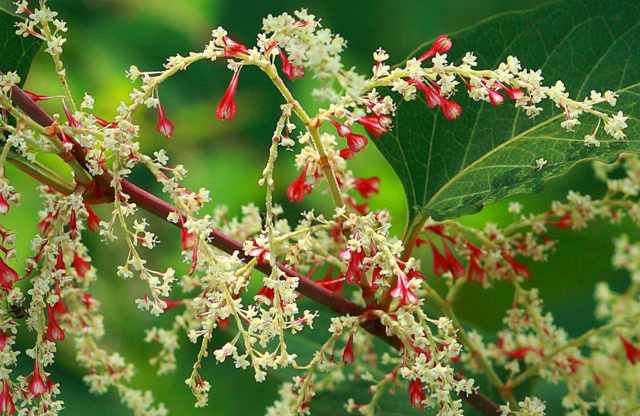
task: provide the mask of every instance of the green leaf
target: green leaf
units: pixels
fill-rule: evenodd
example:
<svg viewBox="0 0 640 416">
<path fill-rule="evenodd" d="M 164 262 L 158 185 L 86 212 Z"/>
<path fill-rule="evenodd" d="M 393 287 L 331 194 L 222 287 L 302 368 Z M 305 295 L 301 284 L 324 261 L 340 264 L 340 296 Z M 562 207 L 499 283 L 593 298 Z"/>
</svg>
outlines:
<svg viewBox="0 0 640 416">
<path fill-rule="evenodd" d="M 453 98 L 462 108 L 461 116 L 454 121 L 444 118 L 440 109 L 429 109 L 422 98 L 409 102 L 403 101 L 398 104 L 393 130 L 374 141 L 402 181 L 409 207 L 408 222 L 414 227 L 429 215 L 438 221 L 475 213 L 486 204 L 493 203 L 515 194 L 539 193 L 547 180 L 563 175 L 578 162 L 595 159 L 612 163 L 621 152 L 640 152 L 640 3 L 636 0 L 616 1 L 581 0 L 550 4 L 528 12 L 504 14 L 452 35 L 453 47 L 448 53 L 448 60 L 457 64 L 467 51 L 472 51 L 478 58 L 478 69 L 494 69 L 510 55 L 519 57 L 523 68 L 542 69 L 545 85 L 551 86 L 561 78 L 571 98 L 580 101 L 592 91 L 613 90 L 620 94 L 616 107 L 600 104 L 597 109 L 610 114 L 621 110 L 629 117 L 626 140 L 618 141 L 606 134 L 601 125 L 596 138 L 602 143 L 599 148 L 585 146 L 583 142 L 585 135 L 592 133 L 598 121 L 596 117 L 585 113 L 580 116 L 581 125 L 569 133 L 559 126 L 565 115 L 547 99 L 538 105 L 545 109 L 533 120 L 507 98 L 503 106 L 497 108 L 486 102 L 475 102 L 468 97 L 463 83 Z M 535 161 L 540 158 L 546 159 L 547 165 L 537 171 Z"/>
<path fill-rule="evenodd" d="M 19 75 L 21 79 L 19 85 L 21 88 L 26 79 L 32 62 L 42 43 L 43 42 L 33 36 L 23 37 L 19 37 L 15 34 L 16 30 L 15 23 L 24 21 L 25 19 L 0 8 L 0 70 L 4 73 L 11 71 L 16 71 Z"/>
</svg>

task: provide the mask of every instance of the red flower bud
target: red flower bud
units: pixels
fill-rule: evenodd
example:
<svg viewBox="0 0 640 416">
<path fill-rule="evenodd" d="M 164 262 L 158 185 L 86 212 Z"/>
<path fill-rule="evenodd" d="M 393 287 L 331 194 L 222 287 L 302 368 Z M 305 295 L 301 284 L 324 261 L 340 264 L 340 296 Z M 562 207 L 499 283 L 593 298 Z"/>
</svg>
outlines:
<svg viewBox="0 0 640 416">
<path fill-rule="evenodd" d="M 449 50 L 452 46 L 452 42 L 450 38 L 445 34 L 444 34 L 437 37 L 432 47 L 419 58 L 418 59 L 419 62 L 422 62 L 427 59 L 433 57 L 437 53 L 441 54 Z"/>
<path fill-rule="evenodd" d="M 98 231 L 100 227 L 100 219 L 93 211 L 89 206 L 85 204 L 85 210 L 86 208 L 88 214 L 87 223 L 88 228 L 92 231 Z"/>
<path fill-rule="evenodd" d="M 504 101 L 504 97 L 499 93 L 491 88 L 487 88 L 491 104 L 494 106 L 498 106 L 502 105 Z"/>
<path fill-rule="evenodd" d="M 618 335 L 622 342 L 624 347 L 627 360 L 634 366 L 640 360 L 640 350 L 636 347 L 629 341 L 621 335 Z"/>
<path fill-rule="evenodd" d="M 316 283 L 335 293 L 341 293 L 343 289 L 344 285 L 345 277 L 343 273 L 341 273 L 335 278 L 331 278 L 332 267 L 330 266 L 324 278 L 324 279 L 316 281 Z"/>
<path fill-rule="evenodd" d="M 283 64 L 282 66 L 282 70 L 289 79 L 294 80 L 298 78 L 302 78 L 305 74 L 305 69 L 300 66 L 293 66 L 281 50 L 280 49 L 279 54 Z"/>
<path fill-rule="evenodd" d="M 234 41 L 227 36 L 223 36 L 222 40 L 224 41 L 225 45 L 225 52 L 224 50 L 225 57 L 230 57 L 240 53 L 244 54 L 248 54 L 248 50 L 245 46 Z"/>
<path fill-rule="evenodd" d="M 380 179 L 377 177 L 372 177 L 370 178 L 354 178 L 354 187 L 360 194 L 363 198 L 368 199 L 375 195 L 379 193 L 379 189 Z"/>
<path fill-rule="evenodd" d="M 58 324 L 56 320 L 53 308 L 47 304 L 48 324 L 46 330 L 46 334 L 49 341 L 53 342 L 60 341 L 64 340 L 65 334 L 61 327 Z"/>
<path fill-rule="evenodd" d="M 420 379 L 415 379 L 410 382 L 408 387 L 408 391 L 410 398 L 410 404 L 419 410 L 424 410 L 424 401 L 426 400 L 426 396 Z"/>
<path fill-rule="evenodd" d="M 0 191 L 0 215 L 5 215 L 9 212 L 10 208 L 10 206 L 6 199 L 4 197 Z"/>
<path fill-rule="evenodd" d="M 70 239 L 75 240 L 77 236 L 77 222 L 75 210 L 72 210 L 70 215 L 69 224 L 69 229 Z"/>
<path fill-rule="evenodd" d="M 236 106 L 234 98 L 236 93 L 237 88 L 240 69 L 238 69 L 233 75 L 227 89 L 219 106 L 216 113 L 217 118 L 224 120 L 230 120 L 234 118 L 236 111 Z"/>
<path fill-rule="evenodd" d="M 53 96 L 43 96 L 35 94 L 25 90 L 23 90 L 24 93 L 35 102 L 52 99 L 55 98 L 63 98 L 65 97 L 61 95 Z"/>
<path fill-rule="evenodd" d="M 357 203 L 353 197 L 349 196 L 345 201 L 349 206 L 353 207 L 356 211 L 362 215 L 366 215 L 369 210 L 369 204 L 367 203 L 357 204 Z"/>
<path fill-rule="evenodd" d="M 397 278 L 396 285 L 394 289 L 390 292 L 391 297 L 396 298 L 400 300 L 401 304 L 406 305 L 411 303 L 417 305 L 419 301 L 418 297 L 409 289 L 408 284 L 407 276 L 403 273 L 398 273 Z"/>
<path fill-rule="evenodd" d="M 82 126 L 73 116 L 70 112 L 66 105 L 64 98 L 62 101 L 63 108 L 66 116 L 68 120 L 70 128 L 71 127 L 82 127 Z"/>
<path fill-rule="evenodd" d="M 113 122 L 108 122 L 94 115 L 93 117 L 100 126 L 108 128 L 113 128 L 117 127 L 117 123 Z"/>
<path fill-rule="evenodd" d="M 431 247 L 434 260 L 433 269 L 435 276 L 440 276 L 446 272 L 450 270 L 450 265 L 446 258 L 439 252 L 431 240 L 428 241 Z"/>
<path fill-rule="evenodd" d="M 10 291 L 13 287 L 13 283 L 18 281 L 18 275 L 16 271 L 11 268 L 6 264 L 2 258 L 0 258 L 0 287 L 6 291 Z"/>
<path fill-rule="evenodd" d="M 80 278 L 84 278 L 86 274 L 91 268 L 91 264 L 87 261 L 83 259 L 75 253 L 74 252 L 73 264 L 77 274 Z"/>
<path fill-rule="evenodd" d="M 355 358 L 354 354 L 353 343 L 353 338 L 354 334 L 352 330 L 348 339 L 347 344 L 343 352 L 342 358 L 342 362 L 346 365 L 349 365 L 353 363 Z"/>
<path fill-rule="evenodd" d="M 566 213 L 562 215 L 562 217 L 557 221 L 547 221 L 547 224 L 550 225 L 555 226 L 562 229 L 571 227 L 573 224 L 570 213 Z"/>
<path fill-rule="evenodd" d="M 29 392 L 34 396 L 40 396 L 46 393 L 47 389 L 48 389 L 47 384 L 43 379 L 40 373 L 40 367 L 39 369 L 38 359 L 36 358 L 34 366 L 34 372 L 33 377 L 29 383 L 28 388 Z"/>
<path fill-rule="evenodd" d="M 453 275 L 455 280 L 460 277 L 465 275 L 465 268 L 461 265 L 453 255 L 446 243 L 444 237 L 442 237 L 442 241 L 447 261 L 449 265 L 449 268 Z"/>
<path fill-rule="evenodd" d="M 306 164 L 299 177 L 290 184 L 287 189 L 287 195 L 291 203 L 293 201 L 301 202 L 305 194 L 309 194 L 312 189 L 310 185 L 306 182 L 306 178 L 308 167 Z"/>
<path fill-rule="evenodd" d="M 461 107 L 455 102 L 451 100 L 445 99 L 442 105 L 442 110 L 445 117 L 449 119 L 454 120 L 461 115 Z"/>
<path fill-rule="evenodd" d="M 350 150 L 354 153 L 358 152 L 365 149 L 368 143 L 368 139 L 365 136 L 353 133 L 346 134 L 347 144 Z"/>
<path fill-rule="evenodd" d="M 387 132 L 387 128 L 391 121 L 391 117 L 384 115 L 379 116 L 375 115 L 373 116 L 364 116 L 359 118 L 358 122 L 364 126 L 370 134 L 377 138 L 381 137 L 383 134 Z"/>
<path fill-rule="evenodd" d="M 15 407 L 8 383 L 8 381 L 5 377 L 3 380 L 3 386 L 2 391 L 0 394 L 0 411 L 4 415 L 12 415 L 15 411 Z"/>
<path fill-rule="evenodd" d="M 352 159 L 354 158 L 353 154 L 354 152 L 349 148 L 344 148 L 346 149 L 341 149 L 339 152 L 340 157 L 341 157 L 346 160 L 348 159 Z"/>
<path fill-rule="evenodd" d="M 502 255 L 511 265 L 513 269 L 516 274 L 517 275 L 521 276 L 527 279 L 531 279 L 530 273 L 527 267 L 515 261 L 514 258 L 509 255 L 505 252 L 503 251 Z"/>
<path fill-rule="evenodd" d="M 348 134 L 352 132 L 351 128 L 342 123 L 341 123 L 329 118 L 325 119 L 327 120 L 335 126 L 339 137 L 344 137 Z"/>
<path fill-rule="evenodd" d="M 157 130 L 168 138 L 171 139 L 174 127 L 172 123 L 165 117 L 164 111 L 159 101 L 157 107 L 158 111 L 158 115 L 159 119 L 157 125 Z"/>
</svg>

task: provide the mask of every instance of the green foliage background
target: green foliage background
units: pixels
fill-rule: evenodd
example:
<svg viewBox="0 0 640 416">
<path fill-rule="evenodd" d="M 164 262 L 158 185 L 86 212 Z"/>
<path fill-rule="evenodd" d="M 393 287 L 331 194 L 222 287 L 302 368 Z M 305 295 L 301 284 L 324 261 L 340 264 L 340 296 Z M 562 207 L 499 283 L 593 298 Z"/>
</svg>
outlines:
<svg viewBox="0 0 640 416">
<path fill-rule="evenodd" d="M 354 65 L 367 74 L 372 64 L 371 53 L 380 46 L 389 51 L 391 63 L 400 61 L 419 45 L 439 35 L 461 29 L 500 12 L 534 7 L 544 1 L 506 0 L 407 0 L 390 2 L 379 0 L 280 1 L 68 0 L 49 4 L 69 26 L 63 57 L 72 90 L 79 101 L 85 91 L 96 97 L 95 113 L 108 121 L 114 116 L 117 105 L 134 87 L 123 75 L 132 63 L 144 70 L 160 69 L 167 56 L 201 50 L 210 38 L 211 29 L 223 24 L 233 39 L 252 46 L 264 16 L 305 7 L 322 19 L 322 24 L 347 39 L 349 45 L 343 59 L 347 66 Z M 215 119 L 215 111 L 231 75 L 222 62 L 199 62 L 162 85 L 160 95 L 166 114 L 176 126 L 171 141 L 155 131 L 156 111 L 142 111 L 135 120 L 142 125 L 142 149 L 148 153 L 165 147 L 173 163 L 183 163 L 190 172 L 185 183 L 190 188 L 208 187 L 214 204 L 228 204 L 230 217 L 239 213 L 241 205 L 251 201 L 263 207 L 264 190 L 257 185 L 279 110 L 280 97 L 266 77 L 251 67 L 241 74 L 237 100 L 238 115 L 231 123 Z M 93 295 L 102 302 L 107 334 L 101 345 L 110 351 L 119 351 L 139 368 L 133 385 L 150 390 L 177 415 L 260 415 L 276 395 L 278 381 L 271 377 L 260 386 L 253 382 L 253 374 L 233 369 L 231 365 L 216 365 L 212 359 L 206 361 L 203 373 L 213 386 L 208 409 L 193 410 L 193 400 L 183 381 L 188 375 L 197 349 L 183 339 L 178 370 L 174 375 L 158 377 L 147 362 L 157 351 L 142 341 L 144 328 L 154 325 L 169 327 L 172 311 L 157 319 L 137 310 L 133 301 L 144 293 L 144 287 L 134 279 L 126 282 L 115 276 L 116 265 L 123 263 L 126 254 L 118 244 L 102 245 L 96 235 L 85 235 L 100 277 Z M 592 294 L 595 280 L 605 278 L 623 285 L 628 279 L 610 270 L 611 236 L 632 230 L 630 222 L 619 228 L 600 223 L 583 232 L 550 230 L 550 237 L 562 240 L 549 264 L 530 264 L 531 272 L 558 324 L 575 336 L 594 323 Z M 99 415 L 128 414 L 114 392 L 98 397 L 89 394 L 81 379 L 83 371 L 75 366 L 72 338 L 61 342 L 53 380 L 60 383 L 67 415 Z M 352 168 L 358 177 L 381 176 L 381 194 L 371 201 L 372 209 L 387 207 L 394 218 L 396 235 L 401 233 L 405 222 L 405 200 L 400 183 L 373 145 L 353 161 Z M 459 303 L 460 315 L 470 323 L 489 331 L 499 328 L 503 311 L 512 303 L 508 284 L 486 291 L 472 285 L 466 288 Z M 20 247 L 19 270 L 29 255 L 28 242 L 38 221 L 39 200 L 35 182 L 11 168 L 7 175 L 22 195 L 22 207 L 13 209 L 2 223 L 17 230 Z M 544 212 L 552 199 L 563 199 L 568 189 L 601 194 L 602 186 L 593 183 L 589 166 L 580 166 L 564 179 L 553 181 L 541 195 L 514 198 L 524 203 L 525 211 Z M 298 174 L 292 169 L 293 154 L 282 154 L 276 167 L 277 193 L 291 220 L 299 218 L 297 212 L 315 207 L 317 211 L 330 212 L 328 196 L 316 192 L 297 205 L 286 201 L 286 187 Z M 147 256 L 158 269 L 172 265 L 180 270 L 179 233 L 147 216 L 164 243 Z M 37 58 L 24 88 L 39 94 L 52 95 L 61 93 L 50 57 L 42 52 Z M 481 228 L 486 221 L 508 222 L 507 201 L 486 208 L 479 214 L 462 220 Z M 314 82 L 308 77 L 293 84 L 297 98 L 310 109 L 315 105 L 307 97 Z M 143 170 L 135 170 L 131 181 L 159 194 L 161 190 Z M 533 387 L 535 391 L 544 392 L 550 406 L 559 390 L 542 385 Z M 215 336 L 213 346 L 222 345 L 231 335 L 222 333 Z M 416 253 L 423 257 L 427 269 L 431 263 L 427 248 Z M 45 109 L 60 113 L 59 103 L 45 103 Z M 105 218 L 111 209 L 105 206 L 95 210 Z M 0 7 L 14 10 L 8 0 L 0 0 Z M 29 363 L 23 360 L 21 373 L 27 373 Z M 50 163 L 63 169 L 60 162 L 52 158 Z"/>
</svg>

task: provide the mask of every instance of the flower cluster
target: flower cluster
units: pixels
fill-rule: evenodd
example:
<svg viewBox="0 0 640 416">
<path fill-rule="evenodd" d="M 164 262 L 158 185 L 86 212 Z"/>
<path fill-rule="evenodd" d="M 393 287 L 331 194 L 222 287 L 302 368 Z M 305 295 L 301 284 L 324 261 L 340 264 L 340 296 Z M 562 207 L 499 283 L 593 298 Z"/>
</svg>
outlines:
<svg viewBox="0 0 640 416">
<path fill-rule="evenodd" d="M 98 232 L 104 240 L 124 240 L 128 256 L 116 273 L 125 280 L 137 276 L 146 286 L 134 303 L 157 317 L 173 307 L 178 310 L 172 327 L 148 329 L 145 339 L 161 349 L 152 361 L 161 375 L 175 370 L 181 332 L 200 347 L 187 381 L 199 407 L 207 405 L 211 386 L 199 373 L 210 353 L 217 364 L 229 360 L 239 369 L 251 369 L 257 382 L 264 381 L 269 371 L 287 367 L 305 371 L 281 388 L 281 398 L 267 414 L 309 414 L 314 396 L 356 379 L 370 383 L 373 394 L 368 403 L 347 400 L 346 409 L 365 415 L 377 415 L 383 392 L 406 388 L 408 404 L 418 409 L 433 408 L 441 415 L 462 415 L 462 400 L 478 396 L 476 381 L 466 376 L 482 372 L 503 396 L 502 415 L 544 415 L 545 404 L 535 397 L 518 401 L 512 390 L 534 377 L 567 385 L 563 406 L 575 414 L 587 414 L 594 409 L 616 414 L 637 408 L 637 398 L 618 395 L 639 389 L 634 365 L 640 360 L 640 335 L 637 330 L 640 248 L 622 236 L 616 243 L 614 265 L 632 273 L 630 288 L 622 295 L 601 284 L 596 291 L 597 314 L 603 325 L 572 339 L 544 309 L 526 260 L 546 261 L 557 244 L 547 236 L 554 230 L 581 229 L 598 217 L 618 224 L 625 215 L 640 225 L 640 163 L 636 157 L 623 157 L 624 177 L 610 178 L 613 167 L 595 168 L 609 189 L 601 199 L 570 192 L 565 203 L 555 202 L 544 214 L 521 215 L 522 206 L 514 201 L 508 208 L 514 220 L 504 227 L 488 222 L 482 231 L 454 221 L 427 221 L 404 241 L 392 236 L 389 212 L 372 212 L 366 200 L 379 193 L 380 179 L 356 177 L 348 162 L 366 150 L 369 135 L 380 140 L 392 129 L 396 103 L 392 95 L 380 95 L 384 86 L 408 101 L 423 95 L 426 105 L 454 121 L 463 111 L 454 98 L 463 84 L 470 98 L 499 106 L 508 98 L 531 118 L 541 113 L 541 101 L 548 98 L 564 115 L 562 127 L 571 131 L 584 113 L 597 117 L 598 125 L 583 141 L 586 147 L 599 147 L 598 127 L 616 140 L 624 140 L 628 116 L 599 111 L 600 104 L 616 105 L 617 93 L 592 91 L 582 102 L 570 99 L 562 81 L 545 87 L 540 70 L 523 69 L 519 60 L 511 55 L 495 69 L 477 69 L 477 58 L 469 51 L 457 66 L 446 59 L 453 42 L 447 35 L 439 36 L 427 51 L 396 69 L 387 64 L 388 53 L 377 49 L 370 78 L 343 68 L 340 55 L 347 43 L 305 10 L 266 18 L 254 48 L 231 39 L 223 27 L 215 29 L 204 51 L 170 57 L 161 71 L 143 71 L 131 65 L 126 77 L 139 84 L 119 106 L 112 122 L 93 114 L 94 99 L 87 93 L 77 105 L 69 89 L 61 56 L 66 26 L 43 0 L 32 13 L 26 1 L 17 1 L 17 11 L 28 17 L 16 26 L 18 36 L 33 36 L 45 41 L 63 88 L 61 96 L 41 96 L 20 90 L 15 72 L 0 76 L 0 133 L 4 144 L 0 157 L 0 217 L 8 213 L 20 198 L 3 173 L 8 159 L 42 182 L 43 209 L 24 274 L 13 268 L 15 232 L 0 224 L 0 411 L 4 414 L 57 414 L 63 406 L 51 367 L 59 342 L 72 335 L 91 392 L 103 393 L 113 386 L 136 415 L 166 415 L 163 404 L 154 404 L 152 394 L 128 387 L 135 369 L 118 353 L 108 353 L 96 343 L 105 334 L 97 302 L 88 291 L 97 276 L 82 238 L 86 231 Z M 232 74 L 215 116 L 229 123 L 237 113 L 235 98 L 244 65 L 261 68 L 284 98 L 259 185 L 265 188 L 265 211 L 250 203 L 242 208 L 242 216 L 229 218 L 223 205 L 209 211 L 210 191 L 185 187 L 186 167 L 171 163 L 164 149 L 150 156 L 142 153 L 134 118 L 143 107 L 157 110 L 157 131 L 170 140 L 175 130 L 159 98 L 161 84 L 196 61 L 226 59 Z M 501 284 L 513 285 L 514 301 L 495 340 L 485 341 L 478 332 L 463 328 L 453 309 L 459 290 L 474 283 L 486 288 Z M 276 159 L 281 148 L 298 151 L 294 162 L 301 174 L 285 188 L 289 202 L 302 202 L 307 194 L 325 186 L 335 206 L 331 216 L 306 211 L 295 225 L 285 219 L 285 208 L 274 200 Z M 179 228 L 184 268 L 153 269 L 142 253 L 161 244 L 147 220 L 136 214 L 142 207 Z M 298 306 L 302 294 L 342 314 L 332 318 L 325 340 L 305 364 L 287 342 L 291 335 L 312 328 L 318 313 Z M 331 104 L 309 115 L 286 84 L 311 73 L 321 84 L 312 95 Z M 33 346 L 24 352 L 33 362 L 33 372 L 12 376 L 19 351 L 14 350 L 19 324 L 16 310 L 26 317 L 25 326 L 36 334 Z M 60 100 L 61 114 L 40 126 L 28 111 L 14 104 L 14 94 L 24 94 L 30 101 Z M 147 169 L 162 188 L 166 202 L 128 182 L 133 169 Z M 54 174 L 34 163 L 41 153 L 55 153 L 73 170 L 71 179 Z M 101 221 L 90 206 L 99 203 L 113 203 L 111 214 Z M 229 328 L 235 336 L 220 345 L 212 345 L 214 331 Z M 427 244 L 431 259 L 422 261 L 410 255 L 412 248 Z M 394 348 L 381 354 L 374 334 Z M 439 315 L 426 311 L 427 302 L 439 308 Z M 442 280 L 447 284 L 442 293 L 433 282 Z M 536 163 L 539 170 L 548 162 L 541 157 Z M 28 281 L 26 294 L 17 282 Z M 303 126 L 293 139 L 297 120 Z"/>
</svg>

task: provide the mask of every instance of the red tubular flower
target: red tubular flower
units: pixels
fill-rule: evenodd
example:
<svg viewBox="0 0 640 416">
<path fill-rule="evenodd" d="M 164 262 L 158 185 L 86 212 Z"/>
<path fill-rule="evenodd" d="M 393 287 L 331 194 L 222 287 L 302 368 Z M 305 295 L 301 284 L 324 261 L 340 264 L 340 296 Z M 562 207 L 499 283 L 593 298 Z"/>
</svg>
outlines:
<svg viewBox="0 0 640 416">
<path fill-rule="evenodd" d="M 158 112 L 158 117 L 159 119 L 157 125 L 157 130 L 168 138 L 171 139 L 174 127 L 172 123 L 165 117 L 164 111 L 159 101 L 157 106 Z"/>
<path fill-rule="evenodd" d="M 493 106 L 498 106 L 502 105 L 504 101 L 504 97 L 501 94 L 494 90 L 490 88 L 486 88 L 488 92 L 489 96 L 490 102 Z"/>
<path fill-rule="evenodd" d="M 265 264 L 269 262 L 271 254 L 269 250 L 263 247 L 258 246 L 255 239 L 250 239 L 253 243 L 254 248 L 250 249 L 247 254 L 257 259 L 258 264 Z"/>
<path fill-rule="evenodd" d="M 46 393 L 47 389 L 48 389 L 47 384 L 43 379 L 41 375 L 38 360 L 36 355 L 34 367 L 34 372 L 33 377 L 29 383 L 28 388 L 29 392 L 34 396 L 40 396 Z"/>
<path fill-rule="evenodd" d="M 624 347 L 627 360 L 634 366 L 640 360 L 640 350 L 636 347 L 628 340 L 622 336 L 618 335 L 622 342 Z"/>
<path fill-rule="evenodd" d="M 349 206 L 353 207 L 356 211 L 362 215 L 366 215 L 369 209 L 368 203 L 358 204 L 357 203 L 353 197 L 349 196 L 345 201 Z"/>
<path fill-rule="evenodd" d="M 5 215 L 9 212 L 10 208 L 10 206 L 6 199 L 4 197 L 0 191 L 0 215 Z"/>
<path fill-rule="evenodd" d="M 442 105 L 442 110 L 445 117 L 449 119 L 454 120 L 461 115 L 461 107 L 455 102 L 451 100 L 445 99 Z"/>
<path fill-rule="evenodd" d="M 484 271 L 478 264 L 476 256 L 472 255 L 471 254 L 469 264 L 469 268 L 467 273 L 468 279 L 471 282 L 476 281 L 481 283 L 484 279 Z"/>
<path fill-rule="evenodd" d="M 100 126 L 108 128 L 113 128 L 117 127 L 117 123 L 113 122 L 109 122 L 94 115 L 93 117 Z"/>
<path fill-rule="evenodd" d="M 225 45 L 225 52 L 224 50 L 225 57 L 230 57 L 240 53 L 244 54 L 248 54 L 248 50 L 245 46 L 234 41 L 227 36 L 223 36 L 222 40 L 224 41 Z"/>
<path fill-rule="evenodd" d="M 359 118 L 358 122 L 364 126 L 370 134 L 379 139 L 383 134 L 387 132 L 387 128 L 391 121 L 391 117 L 384 115 L 376 115 L 372 116 L 364 116 Z"/>
<path fill-rule="evenodd" d="M 360 194 L 363 198 L 368 199 L 375 195 L 379 193 L 379 189 L 380 179 L 377 177 L 372 177 L 370 178 L 354 178 L 354 187 Z"/>
<path fill-rule="evenodd" d="M 4 415 L 12 415 L 15 411 L 15 406 L 11 394 L 8 382 L 6 378 L 3 381 L 3 386 L 2 391 L 0 394 L 0 411 Z"/>
<path fill-rule="evenodd" d="M 305 69 L 300 66 L 293 66 L 281 50 L 279 50 L 279 54 L 282 61 L 282 70 L 287 76 L 290 80 L 294 80 L 298 78 L 302 78 L 305 74 Z"/>
<path fill-rule="evenodd" d="M 503 85 L 501 85 L 504 90 L 506 91 L 509 98 L 516 101 L 522 99 L 524 96 L 524 92 L 522 89 L 510 88 Z"/>
<path fill-rule="evenodd" d="M 256 300 L 260 300 L 263 302 L 267 300 L 269 301 L 273 301 L 275 294 L 274 289 L 263 286 L 256 294 L 254 297 Z M 260 299 L 263 298 L 265 299 Z"/>
<path fill-rule="evenodd" d="M 100 227 L 100 219 L 93 211 L 89 206 L 85 204 L 85 210 L 86 208 L 88 214 L 87 223 L 88 228 L 92 231 L 98 231 Z"/>
<path fill-rule="evenodd" d="M 530 353 L 536 353 L 541 356 L 543 356 L 544 355 L 542 350 L 537 350 L 533 347 L 531 346 L 527 346 L 515 350 L 510 352 L 506 352 L 506 355 L 512 358 L 515 358 L 519 360 L 524 360 L 527 354 Z"/>
<path fill-rule="evenodd" d="M 515 261 L 513 257 L 512 257 L 505 252 L 503 250 L 502 255 L 502 257 L 506 259 L 511 265 L 513 269 L 516 274 L 517 275 L 521 276 L 527 279 L 531 279 L 530 273 L 527 267 Z"/>
<path fill-rule="evenodd" d="M 62 101 L 63 108 L 66 116 L 68 120 L 70 128 L 71 127 L 82 127 L 82 126 L 73 116 L 70 112 L 66 105 L 64 98 Z"/>
<path fill-rule="evenodd" d="M 443 246 L 445 251 L 446 259 L 449 265 L 449 269 L 452 273 L 455 279 L 460 278 L 458 277 L 464 276 L 465 272 L 465 268 L 461 265 L 453 255 L 446 243 L 444 237 L 442 237 Z"/>
<path fill-rule="evenodd" d="M 355 358 L 354 354 L 353 343 L 353 338 L 354 334 L 352 330 L 348 339 L 347 344 L 343 352 L 342 358 L 342 362 L 346 365 L 352 364 L 353 363 Z"/>
<path fill-rule="evenodd" d="M 408 393 L 410 397 L 410 404 L 419 410 L 424 410 L 424 401 L 426 400 L 426 396 L 420 379 L 415 379 L 410 382 L 408 389 Z"/>
<path fill-rule="evenodd" d="M 220 104 L 217 109 L 216 115 L 218 119 L 225 120 L 230 120 L 234 118 L 236 111 L 236 106 L 234 98 L 236 93 L 240 71 L 240 67 L 233 75 L 226 91 Z"/>
<path fill-rule="evenodd" d="M 46 330 L 46 335 L 50 342 L 62 341 L 65 337 L 65 334 L 61 327 L 59 326 L 55 317 L 54 311 L 51 306 L 47 305 L 48 323 Z"/>
<path fill-rule="evenodd" d="M 35 102 L 52 99 L 55 98 L 63 98 L 65 97 L 60 95 L 56 96 L 43 96 L 35 94 L 25 90 L 23 90 L 24 93 Z"/>
<path fill-rule="evenodd" d="M 434 89 L 435 88 L 425 86 L 423 90 L 425 96 L 425 100 L 429 108 L 434 108 L 437 106 L 444 107 L 446 99 L 440 94 L 438 90 Z"/>
<path fill-rule="evenodd" d="M 54 267 L 54 271 L 60 270 L 64 270 L 66 269 L 66 265 L 64 261 L 64 257 L 62 248 L 60 242 L 58 245 L 58 253 L 57 257 L 56 264 Z"/>
<path fill-rule="evenodd" d="M 353 133 L 346 134 L 347 144 L 350 150 L 354 153 L 358 152 L 365 149 L 368 143 L 368 139 L 365 136 Z"/>
<path fill-rule="evenodd" d="M 196 242 L 196 240 L 194 234 L 189 232 L 186 228 L 187 227 L 182 226 L 181 229 L 181 246 L 183 250 L 187 250 L 193 248 Z"/>
<path fill-rule="evenodd" d="M 452 46 L 452 42 L 450 38 L 445 34 L 444 34 L 437 37 L 432 47 L 419 58 L 418 59 L 419 62 L 422 62 L 427 59 L 433 57 L 437 53 L 441 54 L 449 50 Z"/>
<path fill-rule="evenodd" d="M 353 154 L 354 152 L 349 148 L 344 148 L 346 149 L 341 149 L 339 152 L 340 157 L 341 157 L 346 160 L 349 160 L 354 158 Z"/>
<path fill-rule="evenodd" d="M 352 132 L 351 128 L 344 124 L 329 118 L 327 118 L 328 121 L 336 127 L 337 133 L 339 137 L 344 137 L 348 134 Z"/>
<path fill-rule="evenodd" d="M 163 300 L 166 306 L 162 309 L 165 311 L 167 311 L 175 307 L 182 305 L 184 305 L 184 301 L 182 300 L 177 300 L 175 301 L 166 299 L 164 300 Z"/>
<path fill-rule="evenodd" d="M 0 287 L 6 291 L 10 291 L 13 287 L 13 283 L 18 281 L 18 276 L 17 272 L 7 265 L 1 257 L 0 260 Z"/>
<path fill-rule="evenodd" d="M 8 336 L 4 331 L 0 330 L 0 351 L 4 349 L 6 345 L 8 337 Z"/>
<path fill-rule="evenodd" d="M 364 251 L 361 247 L 358 251 L 353 251 L 349 249 L 344 250 L 340 253 L 340 257 L 345 260 L 349 260 L 348 268 L 345 275 L 345 279 L 346 283 L 352 285 L 358 282 L 361 276 L 365 270 L 363 263 L 366 256 Z"/>
<path fill-rule="evenodd" d="M 446 258 L 439 252 L 431 240 L 428 241 L 431 247 L 434 259 L 433 269 L 435 276 L 440 276 L 446 272 L 450 270 L 450 265 Z"/>
<path fill-rule="evenodd" d="M 572 221 L 571 216 L 569 213 L 565 213 L 558 221 L 547 221 L 547 224 L 550 225 L 555 226 L 562 229 L 571 227 L 573 225 Z"/>
<path fill-rule="evenodd" d="M 91 269 L 91 264 L 87 261 L 82 258 L 75 253 L 74 252 L 73 262 L 74 270 L 75 268 L 77 274 L 80 278 L 84 278 L 85 277 L 87 272 Z"/>
<path fill-rule="evenodd" d="M 411 303 L 417 306 L 418 302 L 418 297 L 409 289 L 408 284 L 407 276 L 403 273 L 398 273 L 397 277 L 396 286 L 390 293 L 391 297 L 399 299 L 402 305 L 406 305 Z"/>
<path fill-rule="evenodd" d="M 343 291 L 345 278 L 343 273 L 340 273 L 337 277 L 332 279 L 331 276 L 330 269 L 327 274 L 323 280 L 316 281 L 316 283 L 335 293 L 340 293 Z"/>
<path fill-rule="evenodd" d="M 303 169 L 299 177 L 290 184 L 287 189 L 287 195 L 291 203 L 294 201 L 301 202 L 305 194 L 309 194 L 312 190 L 310 184 L 306 182 L 306 178 L 308 167 L 308 163 Z"/>
</svg>

